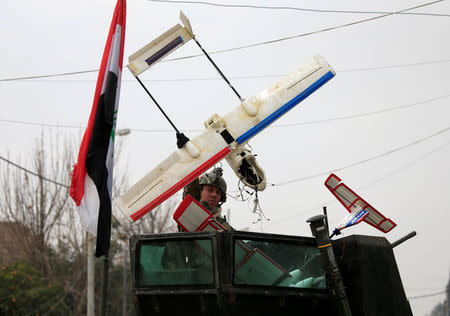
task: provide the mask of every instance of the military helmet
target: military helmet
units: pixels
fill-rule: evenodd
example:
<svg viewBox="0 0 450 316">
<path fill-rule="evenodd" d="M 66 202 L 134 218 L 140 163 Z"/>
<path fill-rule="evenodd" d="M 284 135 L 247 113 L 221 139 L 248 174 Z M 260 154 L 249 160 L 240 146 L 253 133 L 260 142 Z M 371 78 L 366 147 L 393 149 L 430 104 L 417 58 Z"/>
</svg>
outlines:
<svg viewBox="0 0 450 316">
<path fill-rule="evenodd" d="M 222 177 L 223 172 L 221 167 L 217 167 L 219 168 L 215 168 L 213 171 L 204 174 L 200 177 L 199 182 L 200 185 L 208 184 L 211 185 L 218 187 L 221 191 L 221 197 L 220 202 L 224 203 L 226 201 L 226 197 L 227 185 L 225 181 Z"/>
</svg>

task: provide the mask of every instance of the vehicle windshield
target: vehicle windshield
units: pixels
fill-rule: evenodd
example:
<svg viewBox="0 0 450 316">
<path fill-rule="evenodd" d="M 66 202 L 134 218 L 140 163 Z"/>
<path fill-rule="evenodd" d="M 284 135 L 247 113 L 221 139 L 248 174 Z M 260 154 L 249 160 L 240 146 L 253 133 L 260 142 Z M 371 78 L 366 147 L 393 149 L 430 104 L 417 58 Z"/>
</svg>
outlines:
<svg viewBox="0 0 450 316">
<path fill-rule="evenodd" d="M 313 288 L 322 289 L 326 288 L 325 276 L 318 257 L 318 249 L 313 246 L 302 245 L 294 242 L 249 240 L 236 239 L 234 245 L 234 280 L 235 284 L 246 285 L 255 285 L 302 288 Z"/>
<path fill-rule="evenodd" d="M 237 238 L 232 242 L 234 257 L 233 282 L 237 285 L 282 287 L 286 288 L 326 289 L 325 276 L 318 257 L 318 250 L 314 245 L 296 241 L 285 241 L 277 240 Z M 159 286 L 189 286 L 204 285 L 211 286 L 215 284 L 212 239 L 173 239 L 171 240 L 150 240 L 139 243 L 136 250 L 135 277 L 135 286 L 141 288 Z"/>
<path fill-rule="evenodd" d="M 154 241 L 147 243 L 142 243 L 139 249 L 138 261 L 136 267 L 136 284 L 139 287 L 173 285 L 205 285 L 212 284 L 214 280 L 214 275 L 211 240 L 206 239 L 204 240 L 184 240 L 162 241 Z"/>
</svg>

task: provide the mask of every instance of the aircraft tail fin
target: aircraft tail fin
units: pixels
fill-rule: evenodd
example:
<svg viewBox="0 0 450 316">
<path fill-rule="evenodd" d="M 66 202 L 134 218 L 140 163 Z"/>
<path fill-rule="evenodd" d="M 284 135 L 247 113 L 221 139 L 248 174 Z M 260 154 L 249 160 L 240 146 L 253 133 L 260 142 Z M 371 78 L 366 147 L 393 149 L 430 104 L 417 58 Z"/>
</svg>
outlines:
<svg viewBox="0 0 450 316">
<path fill-rule="evenodd" d="M 129 58 L 129 63 L 127 66 L 134 76 L 137 76 L 148 69 L 162 59 L 186 43 L 194 37 L 191 26 L 185 15 L 181 11 L 180 18 L 185 26 L 184 27 L 179 24 L 177 24 L 161 35 L 134 53 Z"/>
</svg>

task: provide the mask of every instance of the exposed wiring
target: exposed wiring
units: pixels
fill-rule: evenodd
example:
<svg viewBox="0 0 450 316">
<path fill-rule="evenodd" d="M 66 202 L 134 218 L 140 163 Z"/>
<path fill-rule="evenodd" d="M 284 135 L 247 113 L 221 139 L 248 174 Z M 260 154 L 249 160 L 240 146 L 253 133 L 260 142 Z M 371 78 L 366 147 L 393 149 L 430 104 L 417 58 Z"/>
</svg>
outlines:
<svg viewBox="0 0 450 316">
<path fill-rule="evenodd" d="M 266 217 L 263 211 L 259 201 L 257 189 L 253 192 L 255 193 L 255 197 L 253 200 L 253 206 L 252 213 L 257 215 L 258 217 L 258 219 L 257 220 L 252 222 L 252 224 L 256 224 L 259 223 L 260 225 L 260 229 L 263 233 L 263 220 L 270 221 L 270 219 Z M 250 209 L 250 204 L 249 207 Z"/>
<path fill-rule="evenodd" d="M 248 187 L 242 182 L 241 178 L 238 182 L 238 194 L 235 199 L 236 200 L 240 198 L 242 200 L 240 201 L 245 201 L 249 200 L 253 192 L 251 192 L 246 189 Z M 244 191 L 247 195 L 244 199 Z"/>
</svg>

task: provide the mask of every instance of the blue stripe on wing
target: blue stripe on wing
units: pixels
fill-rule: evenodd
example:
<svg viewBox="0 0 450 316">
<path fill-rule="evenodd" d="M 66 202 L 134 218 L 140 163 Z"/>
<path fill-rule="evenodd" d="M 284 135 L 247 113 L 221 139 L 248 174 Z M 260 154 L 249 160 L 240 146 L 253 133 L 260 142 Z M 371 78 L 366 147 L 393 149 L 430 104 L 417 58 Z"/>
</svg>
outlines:
<svg viewBox="0 0 450 316">
<path fill-rule="evenodd" d="M 243 143 L 258 133 L 284 114 L 296 105 L 302 101 L 315 91 L 332 78 L 334 77 L 334 72 L 329 71 L 310 86 L 298 95 L 267 117 L 262 121 L 252 128 L 237 138 L 236 140 L 239 145 Z"/>
</svg>

